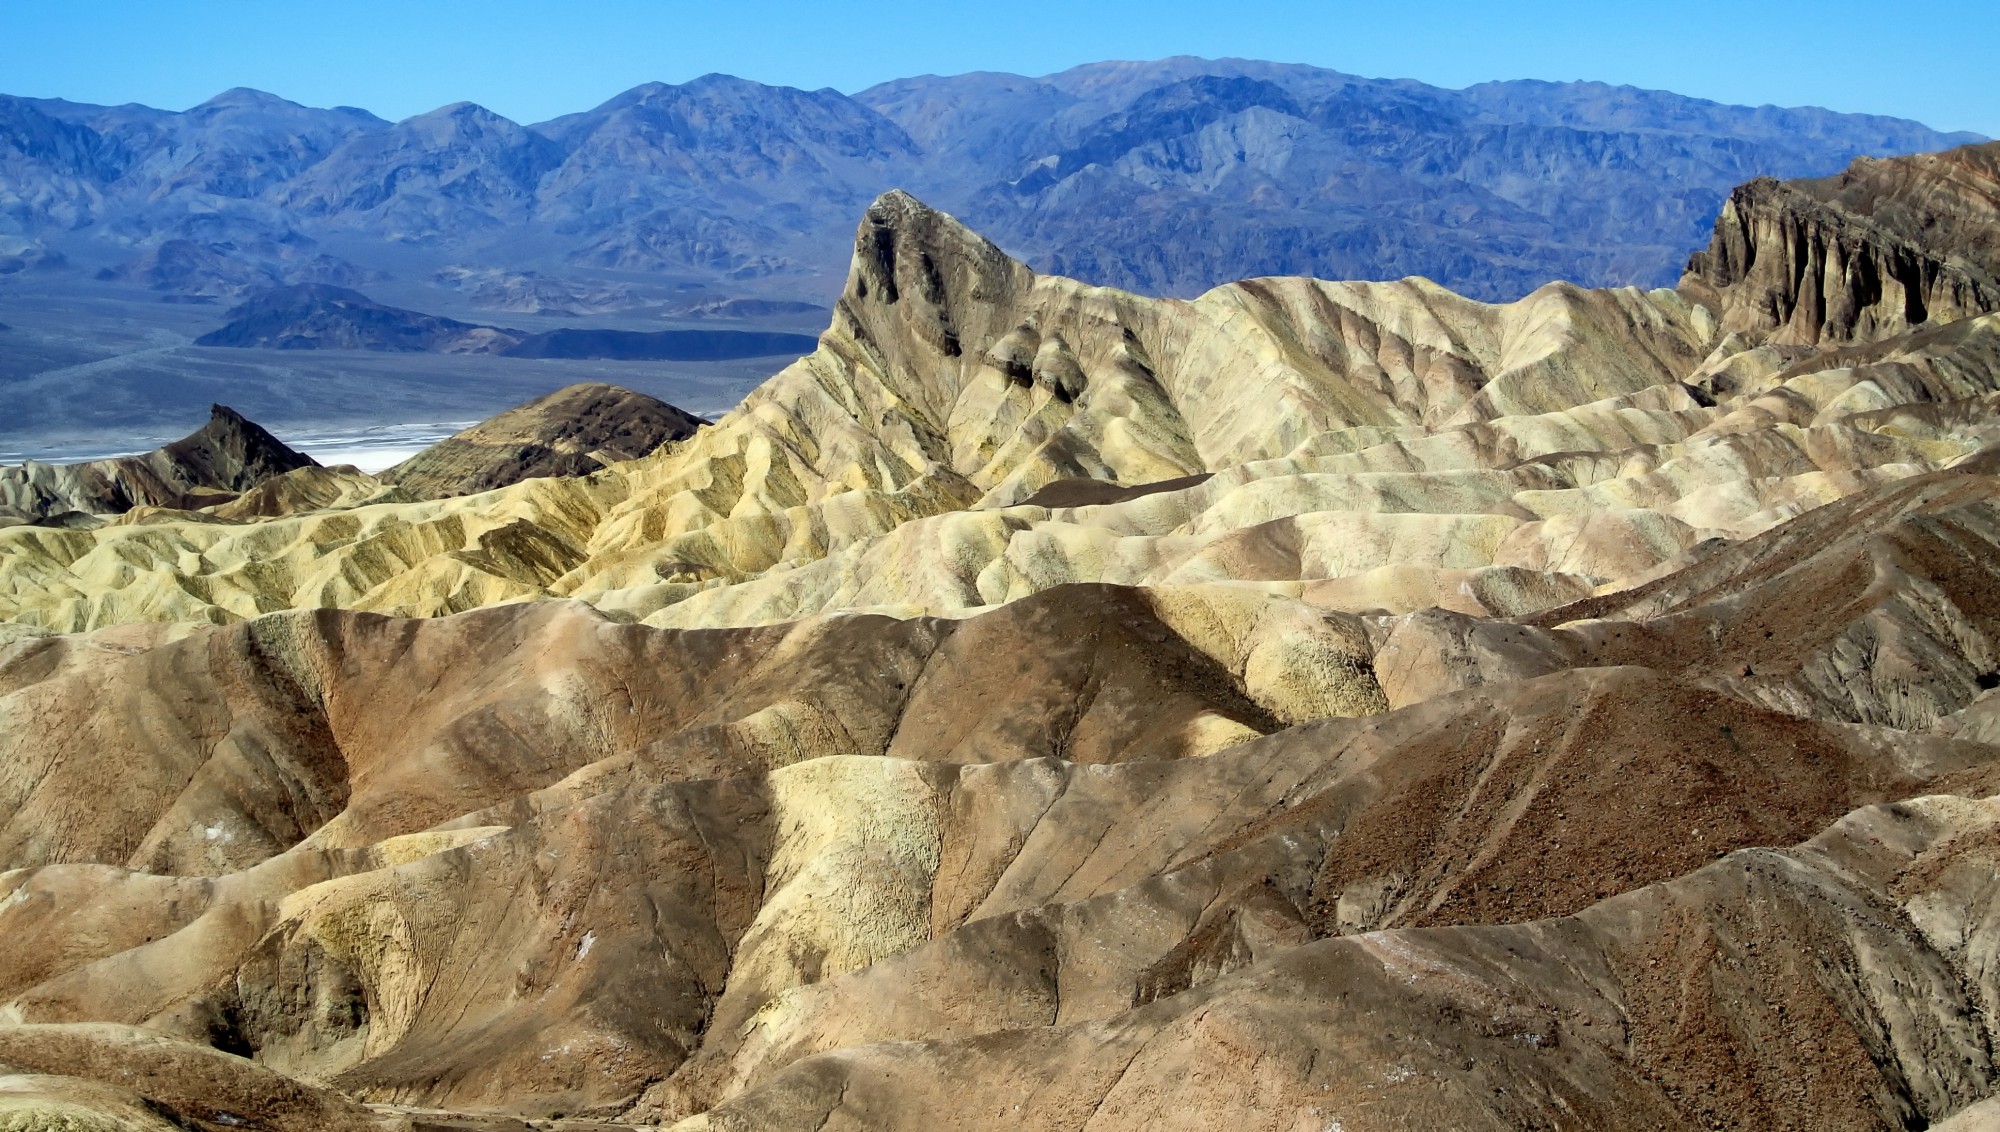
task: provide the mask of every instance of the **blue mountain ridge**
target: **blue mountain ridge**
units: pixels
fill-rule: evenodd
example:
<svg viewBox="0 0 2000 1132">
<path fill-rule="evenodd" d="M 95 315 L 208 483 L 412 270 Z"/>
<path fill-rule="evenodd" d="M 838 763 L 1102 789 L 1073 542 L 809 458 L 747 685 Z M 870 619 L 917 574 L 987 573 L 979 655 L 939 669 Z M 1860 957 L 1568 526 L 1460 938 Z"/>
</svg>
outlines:
<svg viewBox="0 0 2000 1132">
<path fill-rule="evenodd" d="M 1495 82 L 1458 90 L 1258 61 L 1181 59 L 1095 64 L 1040 78 L 988 73 L 899 79 L 852 95 L 769 86 L 723 75 L 639 86 L 585 112 L 526 126 L 465 102 L 392 123 L 351 107 L 318 110 L 239 88 L 184 112 L 0 96 L 0 260 L 48 270 L 83 270 L 165 292 L 231 297 L 285 282 L 357 285 L 388 277 L 444 288 L 481 280 L 489 306 L 500 293 L 561 307 L 571 291 L 634 304 L 677 287 L 822 303 L 839 287 L 855 217 L 877 193 L 899 186 L 955 214 L 1037 268 L 1154 294 L 1191 295 L 1230 279 L 1276 274 L 1378 279 L 1420 274 L 1475 297 L 1504 300 L 1558 277 L 1589 285 L 1671 284 L 1732 187 L 1753 178 L 1831 175 L 1856 157 L 1943 149 L 1981 139 L 1898 119 L 1803 108 L 1739 107 L 1605 83 Z"/>
</svg>

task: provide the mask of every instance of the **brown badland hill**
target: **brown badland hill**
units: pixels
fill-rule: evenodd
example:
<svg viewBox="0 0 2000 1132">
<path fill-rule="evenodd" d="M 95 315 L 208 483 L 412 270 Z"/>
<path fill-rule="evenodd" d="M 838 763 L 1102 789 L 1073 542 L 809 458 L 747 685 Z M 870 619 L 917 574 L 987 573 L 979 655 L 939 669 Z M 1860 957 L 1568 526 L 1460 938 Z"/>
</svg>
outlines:
<svg viewBox="0 0 2000 1132">
<path fill-rule="evenodd" d="M 100 529 L 0 531 L 0 953 L 0 1127 L 562 1129 L 1851 1129 L 1980 1126 L 2000 1086 L 2000 315 L 1993 312 L 1989 150 L 1858 165 L 1830 182 L 1746 187 L 1679 293 L 1547 288 L 1514 305 L 1479 305 L 1429 285 L 1257 280 L 1164 302 L 1035 275 L 947 217 L 892 193 L 863 218 L 849 283 L 821 346 L 716 424 L 643 456 L 567 425 L 599 416 L 532 406 L 436 450 L 437 482 L 395 488 L 341 470 L 296 470 L 206 513 L 148 507 Z M 610 466 L 528 465 L 536 443 Z M 602 405 L 611 393 L 569 390 L 550 404 Z"/>
<path fill-rule="evenodd" d="M 601 383 L 576 384 L 510 410 L 451 437 L 384 472 L 379 478 L 427 499 L 474 494 L 537 477 L 586 475 L 611 463 L 643 457 L 666 443 L 691 436 L 703 422 L 675 407 L 648 396 Z"/>
</svg>

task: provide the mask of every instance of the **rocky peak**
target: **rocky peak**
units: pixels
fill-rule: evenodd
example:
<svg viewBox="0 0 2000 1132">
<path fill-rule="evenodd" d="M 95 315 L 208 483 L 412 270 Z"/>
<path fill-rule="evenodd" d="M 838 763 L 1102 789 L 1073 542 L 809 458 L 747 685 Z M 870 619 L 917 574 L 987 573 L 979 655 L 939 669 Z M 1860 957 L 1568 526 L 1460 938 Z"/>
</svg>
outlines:
<svg viewBox="0 0 2000 1132">
<path fill-rule="evenodd" d="M 309 216 L 336 215 L 400 206 L 389 219 L 398 237 L 429 236 L 433 227 L 454 230 L 469 217 L 522 218 L 540 179 L 562 162 L 561 148 L 540 134 L 474 103 L 461 101 L 407 119 L 387 128 L 353 137 L 287 188 L 285 204 Z M 452 215 L 453 208 L 470 210 L 463 216 Z"/>
<path fill-rule="evenodd" d="M 877 198 L 867 209 L 856 233 L 852 266 L 838 311 L 865 333 L 887 330 L 893 338 L 914 335 L 943 357 L 959 357 L 964 347 L 957 328 L 972 304 L 993 305 L 1032 282 L 1034 273 L 948 214 L 931 209 L 903 190 L 892 190 Z"/>
<path fill-rule="evenodd" d="M 241 86 L 228 89 L 189 109 L 190 114 L 236 108 L 283 108 L 304 109 L 299 105 L 274 94 Z"/>
<path fill-rule="evenodd" d="M 814 153 L 820 160 L 836 157 L 876 160 L 893 155 L 913 155 L 917 148 L 900 126 L 837 90 L 810 91 L 761 84 L 724 75 L 707 75 L 684 84 L 648 83 L 619 94 L 591 111 L 560 117 L 535 128 L 572 150 L 588 150 L 594 145 L 616 145 L 634 137 L 675 150 L 760 155 L 774 159 L 788 153 Z"/>
<path fill-rule="evenodd" d="M 297 469 L 318 466 L 313 459 L 285 445 L 266 430 L 225 405 L 214 404 L 207 424 L 189 436 L 148 453 L 69 465 L 32 463 L 0 468 L 0 526 L 23 521 L 44 521 L 70 513 L 101 514 L 122 512 L 141 506 L 188 508 L 221 503 L 272 478 Z"/>
<path fill-rule="evenodd" d="M 396 128 L 408 131 L 421 130 L 428 136 L 444 140 L 458 134 L 477 136 L 488 131 L 501 133 L 511 139 L 529 134 L 528 129 L 474 102 L 460 101 L 412 117 L 397 124 Z"/>
<path fill-rule="evenodd" d="M 316 466 L 316 461 L 284 444 L 267 430 L 226 405 L 212 403 L 210 421 L 198 431 L 159 450 L 186 477 L 190 484 L 240 493 L 271 477 L 303 467 Z"/>
</svg>

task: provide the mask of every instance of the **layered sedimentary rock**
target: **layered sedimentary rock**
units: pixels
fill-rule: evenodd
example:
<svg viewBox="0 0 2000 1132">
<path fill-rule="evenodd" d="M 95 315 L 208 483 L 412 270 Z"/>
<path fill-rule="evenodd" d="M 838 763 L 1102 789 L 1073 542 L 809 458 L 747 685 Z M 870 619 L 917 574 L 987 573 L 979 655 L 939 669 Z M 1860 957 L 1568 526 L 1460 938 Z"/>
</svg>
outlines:
<svg viewBox="0 0 2000 1132">
<path fill-rule="evenodd" d="M 1863 159 L 1839 176 L 1817 181 L 1780 182 L 1766 178 L 1739 187 L 1724 206 L 1711 247 L 1691 258 L 1682 287 L 1721 308 L 1725 328 L 1781 343 L 1872 341 L 1897 335 L 1924 324 L 1954 321 L 2000 308 L 2000 142 L 1939 153 L 1881 160 Z"/>
<path fill-rule="evenodd" d="M 1728 336 L 1713 311 L 1679 292 L 1590 291 L 1554 284 L 1513 305 L 1480 305 L 1415 279 L 1390 285 L 1266 279 L 1223 287 L 1193 302 L 1151 300 L 1032 273 L 947 217 L 895 193 L 872 207 L 858 234 L 853 274 L 819 350 L 772 378 L 738 409 L 688 442 L 590 479 L 525 484 L 463 503 L 306 516 L 254 529 L 158 526 L 79 539 L 25 534 L 0 543 L 0 609 L 20 622 L 71 632 L 135 617 L 224 621 L 286 606 L 328 604 L 423 616 L 518 598 L 579 597 L 621 617 L 684 625 L 767 623 L 849 606 L 938 614 L 983 607 L 1063 582 L 1256 582 L 1356 612 L 1444 606 L 1513 616 L 1667 565 L 1712 538 L 1740 538 L 1852 491 L 1943 467 L 1987 444 L 1985 418 L 1902 406 L 1968 404 L 1991 391 L 1996 323 L 1974 316 L 1837 354 Z M 1189 485 L 1095 506 L 1043 506 L 1042 487 L 1075 478 L 1129 485 L 1188 479 Z M 115 609 L 100 600 L 106 570 L 128 579 Z"/>
<path fill-rule="evenodd" d="M 1755 281 L 1658 293 L 1549 287 L 1514 305 L 1480 305 L 1429 285 L 1250 280 L 1189 301 L 1155 301 L 1034 274 L 942 214 L 892 194 L 863 218 L 848 286 L 820 346 L 716 424 L 640 458 L 426 502 L 349 471 L 302 468 L 204 513 L 143 508 L 102 529 L 0 531 L 0 939 L 0 1118 L 97 1120 L 99 1126 L 499 1128 L 528 1117 L 583 1128 L 1976 1128 L 2000 1093 L 1995 886 L 2000 784 L 2000 315 L 1978 307 L 1802 334 L 1736 324 Z M 1932 180 L 1873 164 L 1819 202 L 1873 256 L 1916 245 L 1895 227 L 1939 194 Z M 1935 223 L 1928 239 L 1953 264 L 1984 255 L 1971 222 Z M 1757 262 L 1787 255 L 1782 235 L 1757 235 Z"/>
<path fill-rule="evenodd" d="M 113 458 L 72 465 L 52 465 L 31 461 L 15 467 L 0 467 L 0 521 L 45 519 L 71 512 L 91 514 L 124 512 L 136 507 L 194 508 L 226 502 L 230 496 L 250 490 L 274 476 L 317 465 L 312 459 L 285 446 L 264 429 L 224 406 L 214 405 L 207 425 L 187 437 L 142 456 Z"/>
<path fill-rule="evenodd" d="M 1224 288 L 1193 303 L 1149 300 L 1032 274 L 957 223 L 895 194 L 872 209 L 858 238 L 855 271 L 819 351 L 776 376 L 722 422 L 674 450 L 587 481 L 525 485 L 469 505 L 317 517 L 257 528 L 253 553 L 241 533 L 219 528 L 150 529 L 93 545 L 16 542 L 0 548 L 14 569 L 38 575 L 35 593 L 6 597 L 15 618 L 71 631 L 131 615 L 85 612 L 101 550 L 133 574 L 125 607 L 169 618 L 224 619 L 282 606 L 330 603 L 400 613 L 439 613 L 508 597 L 574 595 L 640 617 L 721 583 L 751 580 L 789 591 L 795 568 L 848 555 L 895 555 L 880 539 L 908 520 L 938 516 L 952 545 L 921 570 L 895 565 L 876 571 L 888 592 L 848 603 L 949 610 L 989 604 L 1036 582 L 980 581 L 981 570 L 1049 514 L 1009 509 L 1055 479 L 1083 478 L 1138 484 L 1230 468 L 1294 495 L 1279 507 L 1373 524 L 1381 491 L 1406 497 L 1441 548 L 1453 526 L 1478 525 L 1495 548 L 1507 530 L 1545 517 L 1502 502 L 1518 490 L 1577 487 L 1575 475 L 1494 470 L 1533 454 L 1678 441 L 1712 418 L 1673 378 L 1700 360 L 1710 336 L 1707 315 L 1669 292 L 1589 292 L 1557 285 L 1509 307 L 1479 305 L 1423 283 L 1343 284 L 1278 279 Z M 734 624 L 790 618 L 826 605 L 753 598 Z M 1230 531 L 1271 517 L 1245 497 L 1208 526 Z M 1130 532 L 1170 534 L 1191 517 L 1158 510 L 1155 525 Z M 910 574 L 944 589 L 924 594 L 896 583 Z M 1673 519 L 1662 547 L 1691 542 Z"/>
</svg>

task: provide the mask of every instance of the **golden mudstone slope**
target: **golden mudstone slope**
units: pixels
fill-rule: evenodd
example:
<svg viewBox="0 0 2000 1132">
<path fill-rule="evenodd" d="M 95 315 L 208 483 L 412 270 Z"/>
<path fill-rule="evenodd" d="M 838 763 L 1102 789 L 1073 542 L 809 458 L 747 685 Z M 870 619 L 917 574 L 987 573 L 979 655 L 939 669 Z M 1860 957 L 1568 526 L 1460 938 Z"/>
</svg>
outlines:
<svg viewBox="0 0 2000 1132">
<path fill-rule="evenodd" d="M 28 1044 L 42 1025 L 107 1022 L 254 1057 L 254 1066 L 409 1116 L 419 1110 L 593 1113 L 602 1120 L 735 1128 L 959 1126 L 1154 1126 L 1184 1109 L 1243 1120 L 1313 1107 L 1360 1127 L 1418 1127 L 1441 1112 L 1470 1126 L 1644 1127 L 1714 1119 L 1729 1127 L 1866 1127 L 1941 1117 L 2000 1088 L 1983 1048 L 1996 1021 L 1988 919 L 2000 763 L 1989 695 L 2000 617 L 1993 479 L 1949 472 L 1824 509 L 1850 536 L 1778 528 L 1582 620 L 1541 627 L 1435 614 L 1361 621 L 1343 642 L 1349 719 L 1273 696 L 1273 685 L 1343 686 L 1296 663 L 1263 670 L 1204 651 L 1197 595 L 1068 586 L 959 622 L 840 616 L 779 628 L 686 631 L 616 624 L 571 604 L 541 603 L 416 622 L 349 613 L 285 614 L 225 628 L 115 630 L 14 646 L 0 705 L 51 730 L 13 741 L 9 861 L 0 889 L 0 1001 Z M 1868 641 L 1882 687 L 1850 678 L 1846 702 L 1798 696 Z M 104 1070 L 22 1065 L 90 1080 Z M 1892 724 L 1848 722 L 1867 703 Z"/>
<path fill-rule="evenodd" d="M 367 478 L 309 469 L 207 512 L 140 510 L 103 529 L 0 531 L 10 642 L 0 647 L 0 1026 L 0 1127 L 136 1128 L 600 1129 L 1549 1129 L 1978 1127 L 2000 1094 L 2000 478 L 2000 315 L 1974 309 L 1819 345 L 1722 325 L 1759 280 L 1654 294 L 1549 288 L 1511 306 L 1476 305 L 1427 285 L 1258 280 L 1167 303 L 1035 276 L 948 219 L 892 194 L 864 220 L 849 285 L 823 344 L 715 426 L 644 460 L 449 501 L 382 500 Z M 1853 232 L 1932 197 L 1891 165 L 1882 192 L 1839 196 Z"/>
<path fill-rule="evenodd" d="M 100 532 L 29 530 L 0 533 L 0 617 L 47 631 L 80 631 L 133 620 L 230 621 L 284 608 L 330 606 L 428 617 L 513 600 L 576 596 L 617 617 L 677 625 L 772 623 L 838 607 L 953 614 L 1067 582 L 1247 582 L 1339 609 L 1404 611 L 1434 604 L 1512 615 L 1559 603 L 1660 567 L 1707 540 L 1741 537 L 1853 491 L 1948 465 L 1986 443 L 1988 416 L 1929 418 L 1930 409 L 1990 393 L 1999 324 L 1984 316 L 1879 343 L 1853 354 L 1813 354 L 1721 335 L 1715 316 L 1674 292 L 1588 291 L 1554 284 L 1512 305 L 1479 305 L 1417 279 L 1385 284 L 1264 279 L 1226 286 L 1191 302 L 1154 300 L 1034 274 L 955 222 L 897 193 L 872 206 L 859 231 L 852 274 L 819 350 L 774 377 L 720 423 L 645 459 L 575 480 L 538 480 L 464 499 L 310 512 L 246 528 L 163 514 Z M 1211 473 L 1212 480 L 1102 508 L 1035 506 L 1036 491 L 1072 478 L 1138 484 Z"/>
<path fill-rule="evenodd" d="M 538 481 L 467 500 L 300 516 L 242 531 L 197 521 L 91 534 L 24 532 L 0 543 L 0 612 L 19 622 L 69 632 L 130 620 L 227 620 L 293 606 L 332 605 L 428 616 L 516 598 L 577 594 L 638 616 L 720 583 L 780 573 L 884 534 L 909 519 L 977 508 L 965 537 L 1001 542 L 1020 521 L 1003 510 L 1056 478 L 1083 477 L 1138 483 L 1278 458 L 1307 461 L 1410 443 L 1434 429 L 1466 424 L 1465 442 L 1413 468 L 1392 450 L 1389 471 L 1478 469 L 1512 458 L 1510 436 L 1484 422 L 1636 396 L 1642 408 L 1607 403 L 1601 415 L 1628 447 L 1621 412 L 1651 441 L 1650 421 L 1695 407 L 1672 384 L 1706 349 L 1706 317 L 1670 293 L 1588 292 L 1556 285 L 1509 307 L 1482 306 L 1421 282 L 1352 285 L 1276 279 L 1226 287 L 1191 303 L 1152 300 L 1033 274 L 951 220 L 895 193 L 872 207 L 858 237 L 854 270 L 820 350 L 775 377 L 718 425 L 665 453 L 579 481 Z"/>
</svg>

